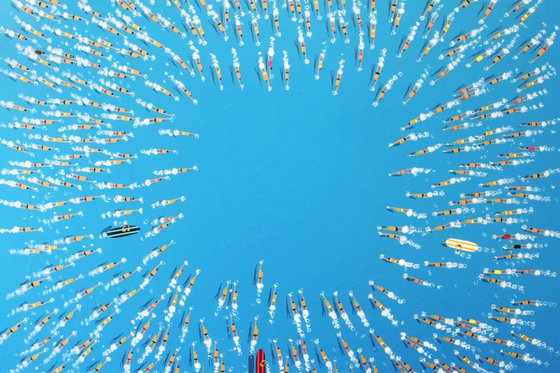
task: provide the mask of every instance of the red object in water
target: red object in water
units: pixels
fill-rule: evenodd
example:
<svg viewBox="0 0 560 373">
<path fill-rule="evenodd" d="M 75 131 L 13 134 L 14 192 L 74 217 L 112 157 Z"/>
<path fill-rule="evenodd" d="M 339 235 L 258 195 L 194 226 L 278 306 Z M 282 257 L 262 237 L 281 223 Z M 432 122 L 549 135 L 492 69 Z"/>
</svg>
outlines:
<svg viewBox="0 0 560 373">
<path fill-rule="evenodd" d="M 265 373 L 266 371 L 266 363 L 265 354 L 264 350 L 260 349 L 257 351 L 256 360 L 256 373 Z"/>
<path fill-rule="evenodd" d="M 512 237 L 511 234 L 506 234 L 501 237 L 504 239 L 510 239 Z"/>
</svg>

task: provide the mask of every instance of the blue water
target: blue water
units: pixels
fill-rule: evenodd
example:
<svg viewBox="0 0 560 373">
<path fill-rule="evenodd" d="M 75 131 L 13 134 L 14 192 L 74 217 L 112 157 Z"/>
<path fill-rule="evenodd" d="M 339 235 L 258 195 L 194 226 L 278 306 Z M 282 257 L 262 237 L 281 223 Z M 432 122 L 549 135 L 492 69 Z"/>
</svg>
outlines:
<svg viewBox="0 0 560 373">
<path fill-rule="evenodd" d="M 29 313 L 29 324 L 0 347 L 3 371 L 15 368 L 28 346 L 23 342 L 33 328 L 29 325 L 57 307 L 60 315 L 68 311 L 63 304 L 77 291 L 111 279 L 112 275 L 142 266 L 142 274 L 162 260 L 165 264 L 150 286 L 122 306 L 79 371 L 101 359 L 112 338 L 132 331 L 130 321 L 143 304 L 163 293 L 174 269 L 188 259 L 185 275 L 201 268 L 201 274 L 186 304 L 194 306 L 190 329 L 184 344 L 178 340 L 180 309 L 175 316 L 167 352 L 181 347 L 182 369 L 186 369 L 190 344 L 198 340 L 197 323 L 202 317 L 228 368 L 246 372 L 249 344 L 243 344 L 243 356 L 238 356 L 226 334 L 225 310 L 215 317 L 217 287 L 229 280 L 238 282 L 240 311 L 236 323 L 243 342 L 254 317 L 259 316 L 260 335 L 258 347 L 270 354 L 270 341 L 277 339 L 287 357 L 287 339 L 299 339 L 292 321 L 284 315 L 286 294 L 303 289 L 310 309 L 312 330 L 305 338 L 311 351 L 316 338 L 342 371 L 348 371 L 348 359 L 340 353 L 329 317 L 321 315 L 320 292 L 330 297 L 335 290 L 350 314 L 349 291 L 354 291 L 372 326 L 398 356 L 419 371 L 418 354 L 400 343 L 400 332 L 433 342 L 438 348 L 433 358 L 461 365 L 448 344 L 436 344 L 431 338 L 435 330 L 412 319 L 423 311 L 453 318 L 475 318 L 500 328 L 496 336 L 509 339 L 511 327 L 487 320 L 491 305 L 507 306 L 512 298 L 559 301 L 558 278 L 512 277 L 508 280 L 525 286 L 525 293 L 479 282 L 478 276 L 484 268 L 502 268 L 507 265 L 492 258 L 502 254 L 502 242 L 490 239 L 493 234 L 519 231 L 519 227 L 495 224 L 466 226 L 461 229 L 410 236 L 423 247 L 419 250 L 377 237 L 378 225 L 436 226 L 452 219 L 430 216 L 432 211 L 444 210 L 459 194 L 477 191 L 480 178 L 445 188 L 446 196 L 414 201 L 404 195 L 429 191 L 431 184 L 453 176 L 447 172 L 462 163 L 495 160 L 498 154 L 517 151 L 518 145 L 560 146 L 555 129 L 544 128 L 546 134 L 455 156 L 439 152 L 410 158 L 406 154 L 436 143 L 446 143 L 500 126 L 557 118 L 557 77 L 545 83 L 548 94 L 537 99 L 545 106 L 526 114 L 483 121 L 481 127 L 467 131 L 443 132 L 441 121 L 457 112 L 451 109 L 420 125 L 414 132 L 430 131 L 430 137 L 390 150 L 387 145 L 405 134 L 399 129 L 415 116 L 451 99 L 455 88 L 491 74 L 517 70 L 525 72 L 548 61 L 554 66 L 560 55 L 555 45 L 537 64 L 530 65 L 528 55 L 515 61 L 508 57 L 488 73 L 480 66 L 458 68 L 432 87 L 427 81 L 416 97 L 404 107 L 401 102 L 405 90 L 427 67 L 433 73 L 440 65 L 441 44 L 419 64 L 415 59 L 424 40 L 419 35 L 403 58 L 394 58 L 398 44 L 422 10 L 425 2 L 409 2 L 398 35 L 391 36 L 384 2 L 378 5 L 377 48 L 365 52 L 364 71 L 357 74 L 354 59 L 357 32 L 349 25 L 352 43 L 327 43 L 327 57 L 320 81 L 314 80 L 312 64 L 305 66 L 295 50 L 296 28 L 281 8 L 282 37 L 277 39 L 272 93 L 259 84 L 255 70 L 259 51 L 266 55 L 271 28 L 261 20 L 261 47 L 255 47 L 246 28 L 244 47 L 236 46 L 231 25 L 227 44 L 206 22 L 208 46 L 199 46 L 205 70 L 205 82 L 168 63 L 167 55 L 153 47 L 141 46 L 158 55 L 155 62 L 115 57 L 148 74 L 148 79 L 169 89 L 174 86 L 165 73 L 179 76 L 200 102 L 195 106 L 184 96 L 177 102 L 144 86 L 142 79 L 115 81 L 136 92 L 135 98 L 123 95 L 113 104 L 133 109 L 139 117 L 156 117 L 133 103 L 139 97 L 176 115 L 172 122 L 137 128 L 123 122 L 114 122 L 113 129 L 135 132 L 128 142 L 105 146 L 113 151 L 140 155 L 129 165 L 112 167 L 111 175 L 91 174 L 96 180 L 130 183 L 153 177 L 152 170 L 198 165 L 199 169 L 147 188 L 103 191 L 107 196 L 119 194 L 142 197 L 144 213 L 128 216 L 127 221 L 149 231 L 151 219 L 183 213 L 185 217 L 156 237 L 141 240 L 139 235 L 116 240 L 98 239 L 99 232 L 116 219 L 102 219 L 100 214 L 114 209 L 136 208 L 137 204 L 94 203 L 68 206 L 42 213 L 2 207 L 0 227 L 44 225 L 39 220 L 70 211 L 83 211 L 85 216 L 44 227 L 45 233 L 2 234 L 0 261 L 2 295 L 14 291 L 27 276 L 84 248 L 102 248 L 103 252 L 77 261 L 76 266 L 52 275 L 53 281 L 22 296 L 0 301 L 0 329 L 14 325 L 24 314 L 10 315 L 20 303 L 55 298 L 56 303 Z M 102 287 L 81 302 L 82 310 L 60 334 L 66 336 L 74 329 L 78 334 L 71 344 L 87 338 L 93 327 L 80 323 L 94 307 L 140 285 L 139 274 L 106 291 Z M 556 216 L 558 175 L 530 183 L 552 198 L 552 202 L 533 202 L 534 213 L 527 217 L 527 226 L 560 230 Z M 408 269 L 407 274 L 443 286 L 439 289 L 418 286 L 402 279 L 403 269 L 377 259 L 382 254 L 416 263 L 451 260 L 468 264 L 466 270 Z M 520 316 L 537 326 L 518 330 L 558 348 L 557 308 L 540 307 L 533 316 Z M 367 329 L 351 314 L 356 331 L 341 326 L 342 335 L 354 350 L 361 347 L 366 358 L 373 357 L 381 373 L 394 370 L 383 350 L 372 350 Z M 63 236 L 94 233 L 95 239 L 67 246 L 69 251 L 35 256 L 9 255 L 8 249 L 23 249 L 29 241 L 50 242 Z M 1 199 L 39 202 L 63 200 L 79 195 L 99 195 L 98 189 L 85 183 L 82 192 L 63 189 L 35 194 L 2 186 Z M 375 94 L 368 91 L 369 67 L 377 62 L 381 48 L 388 50 L 380 86 L 394 74 L 403 73 L 377 109 L 372 106 Z M 15 97 L 19 92 L 39 98 L 70 98 L 71 89 L 59 94 L 41 85 L 34 87 L 3 78 L 1 99 L 23 103 Z M 492 173 L 483 180 L 522 176 L 558 166 L 558 152 L 539 153 L 532 163 Z M 519 32 L 519 40 L 534 36 L 545 22 L 549 33 L 557 19 L 558 3 L 545 1 Z M 367 303 L 370 279 L 407 299 L 401 306 L 377 292 L 373 295 L 391 310 L 400 325 L 394 327 Z M 153 37 L 186 59 L 190 54 L 186 41 L 144 19 L 139 19 Z M 515 267 L 559 270 L 556 238 L 537 240 L 549 246 L 538 251 L 540 257 Z M 450 236 L 473 241 L 496 252 L 478 253 L 466 260 L 439 244 Z M 508 82 L 492 86 L 489 93 L 458 106 L 461 111 L 513 97 L 515 86 Z M 515 361 L 519 371 L 560 371 L 560 360 L 554 353 L 528 346 L 524 351 L 543 361 L 541 367 Z M 476 27 L 478 3 L 457 16 L 447 39 Z M 90 24 L 64 21 L 51 27 L 73 27 L 84 35 L 105 37 L 116 44 L 120 39 Z M 310 57 L 317 55 L 328 38 L 324 26 L 313 18 L 314 35 L 306 40 Z M 481 344 L 464 337 L 464 341 L 478 347 L 476 352 L 459 351 L 473 359 L 475 354 L 510 361 L 498 353 L 503 346 L 491 343 Z M 10 6 L 0 17 L 3 27 L 18 29 L 14 15 L 40 29 L 41 23 Z M 231 47 L 237 47 L 246 88 L 241 91 L 230 77 Z M 262 303 L 257 305 L 252 273 L 259 260 L 264 260 L 265 284 Z M 281 50 L 289 51 L 291 67 L 291 89 L 285 92 L 280 82 Z M 273 283 L 278 283 L 278 309 L 274 324 L 269 324 L 266 298 Z M 124 266 L 92 278 L 86 274 L 97 265 L 124 257 L 128 260 Z M 224 77 L 224 92 L 212 83 L 209 52 L 217 55 Z M 413 166 L 432 168 L 435 172 L 415 177 L 389 178 L 388 173 Z M 510 1 L 497 4 L 484 35 L 501 24 L 509 25 L 512 18 L 500 19 Z M 16 53 L 14 40 L 1 38 L 1 55 L 31 66 L 31 62 Z M 331 94 L 331 78 L 341 57 L 347 61 L 339 95 Z M 84 279 L 52 295 L 41 295 L 42 290 L 82 272 Z M 387 211 L 385 206 L 409 207 L 430 215 L 420 221 Z M 175 128 L 200 134 L 199 139 L 157 136 L 158 128 Z M 141 258 L 172 239 L 177 243 L 161 256 L 144 266 Z M 2 168 L 9 168 L 6 162 L 31 159 L 26 155 L 1 147 Z M 143 156 L 138 151 L 152 147 L 178 149 L 179 155 Z M 186 202 L 152 210 L 151 202 L 186 195 Z M 105 371 L 122 371 L 118 361 L 129 349 L 128 345 L 115 352 Z M 40 359 L 28 368 L 45 371 L 64 362 L 60 355 L 47 364 Z M 21 130 L 2 128 L 0 137 L 28 142 Z M 485 216 L 510 206 L 480 205 L 472 216 Z M 159 1 L 151 7 L 172 20 L 177 10 Z M 84 90 L 74 93 L 102 102 L 110 102 L 108 97 Z M 164 323 L 161 304 L 147 338 Z M 4 110 L 0 114 L 1 123 L 11 123 L 19 113 Z M 113 11 L 111 3 L 92 4 L 102 15 Z M 445 4 L 436 25 L 440 25 L 452 4 Z M 56 123 L 43 133 L 57 137 Z M 100 113 L 90 108 L 73 106 L 71 110 Z M 86 75 L 84 70 L 73 66 L 68 71 Z M 205 356 L 203 343 L 197 342 L 198 353 Z M 71 153 L 70 146 L 62 144 L 61 153 Z M 46 327 L 36 338 L 45 338 L 49 333 Z M 69 41 L 68 52 L 78 54 Z M 35 156 L 37 162 L 51 154 Z M 92 154 L 92 162 L 104 157 Z M 68 12 L 79 12 L 72 4 Z M 139 347 L 134 360 L 143 354 Z M 36 65 L 36 71 L 49 71 Z"/>
</svg>

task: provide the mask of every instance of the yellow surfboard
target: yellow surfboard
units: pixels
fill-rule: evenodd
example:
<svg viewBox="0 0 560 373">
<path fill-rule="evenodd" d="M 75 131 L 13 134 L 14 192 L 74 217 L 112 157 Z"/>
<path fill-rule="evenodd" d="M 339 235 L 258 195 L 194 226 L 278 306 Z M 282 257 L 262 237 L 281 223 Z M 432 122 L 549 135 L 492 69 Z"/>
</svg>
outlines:
<svg viewBox="0 0 560 373">
<path fill-rule="evenodd" d="M 463 240 L 461 240 L 453 238 L 450 238 L 446 240 L 444 244 L 448 247 L 455 249 L 459 251 L 473 252 L 477 252 L 479 249 L 478 245 L 475 243 Z"/>
</svg>

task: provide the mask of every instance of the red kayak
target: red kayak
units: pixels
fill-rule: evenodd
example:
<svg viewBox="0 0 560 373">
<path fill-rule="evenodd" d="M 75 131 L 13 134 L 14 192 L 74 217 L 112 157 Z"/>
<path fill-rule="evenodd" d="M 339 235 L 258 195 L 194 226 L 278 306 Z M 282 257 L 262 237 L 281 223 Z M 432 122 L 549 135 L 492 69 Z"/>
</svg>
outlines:
<svg viewBox="0 0 560 373">
<path fill-rule="evenodd" d="M 257 351 L 256 360 L 256 373 L 265 373 L 266 371 L 266 363 L 265 354 L 264 350 L 260 349 Z"/>
</svg>

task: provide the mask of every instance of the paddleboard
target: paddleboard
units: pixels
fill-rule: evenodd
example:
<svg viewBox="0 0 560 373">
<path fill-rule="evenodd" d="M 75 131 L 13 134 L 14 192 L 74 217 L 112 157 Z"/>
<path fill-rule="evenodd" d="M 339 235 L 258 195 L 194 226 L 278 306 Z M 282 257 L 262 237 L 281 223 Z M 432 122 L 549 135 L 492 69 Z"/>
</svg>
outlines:
<svg viewBox="0 0 560 373">
<path fill-rule="evenodd" d="M 453 238 L 448 238 L 444 243 L 445 246 L 455 249 L 459 251 L 472 252 L 476 252 L 480 249 L 479 248 L 477 244 L 472 242 Z"/>
</svg>

